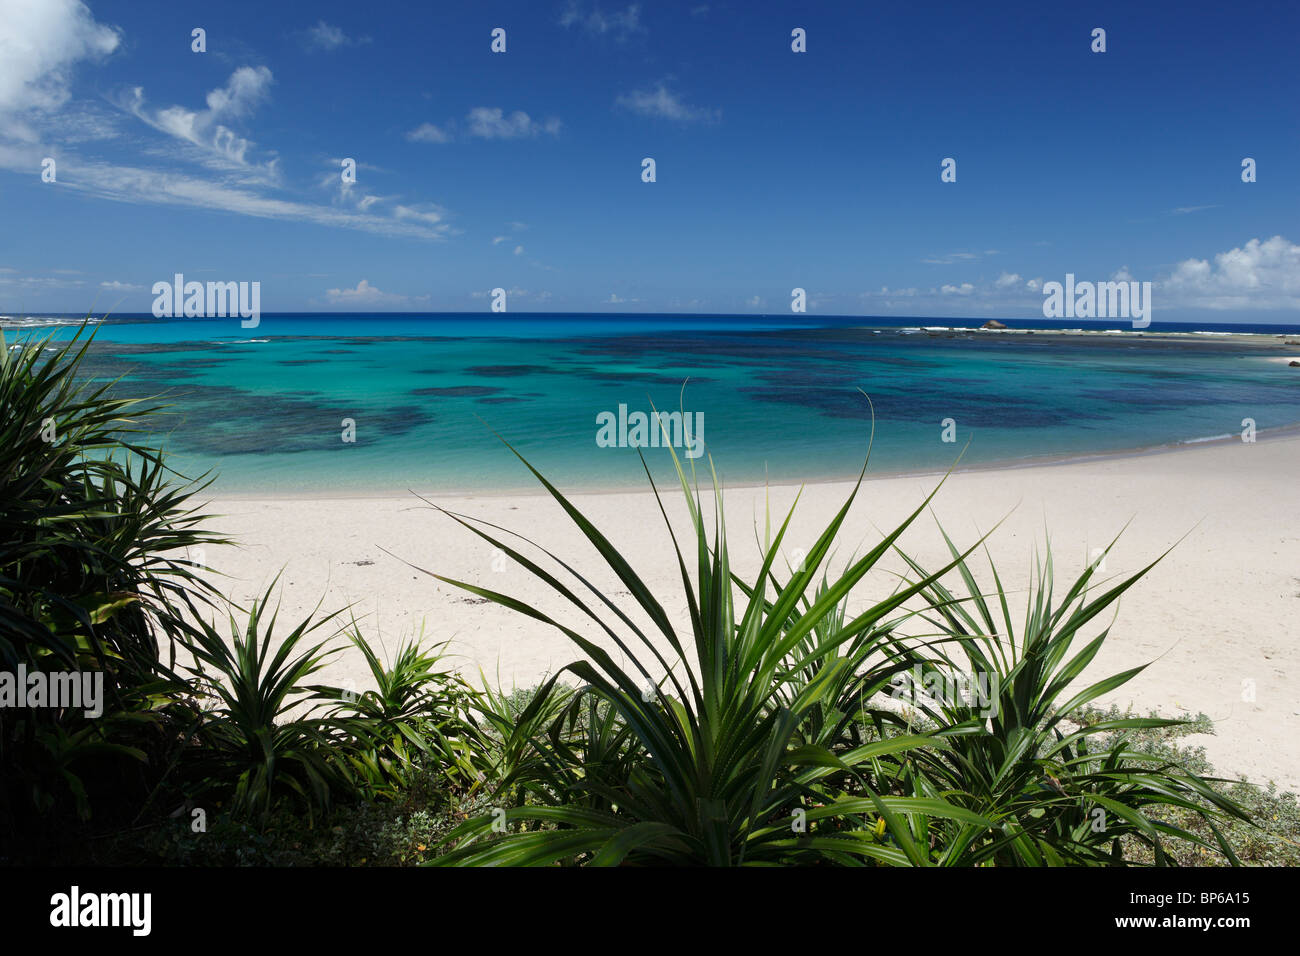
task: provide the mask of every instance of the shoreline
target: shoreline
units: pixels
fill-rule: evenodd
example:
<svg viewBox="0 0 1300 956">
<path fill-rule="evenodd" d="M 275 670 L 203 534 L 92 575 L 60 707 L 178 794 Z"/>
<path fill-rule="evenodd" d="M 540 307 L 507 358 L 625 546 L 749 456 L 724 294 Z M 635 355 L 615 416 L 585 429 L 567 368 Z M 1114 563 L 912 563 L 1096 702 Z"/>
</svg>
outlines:
<svg viewBox="0 0 1300 956">
<path fill-rule="evenodd" d="M 1225 433 L 1200 439 L 1074 454 L 1026 457 L 954 466 L 952 474 L 1018 471 L 1023 469 L 1058 467 L 1093 462 L 1123 461 L 1175 454 L 1206 447 L 1214 447 L 1241 441 L 1240 433 Z M 390 500 L 420 495 L 478 499 L 550 495 L 534 483 L 518 488 L 496 489 L 367 489 L 355 492 L 311 491 L 293 492 L 226 490 L 213 486 L 203 494 L 205 500 L 221 499 L 234 501 L 291 500 L 329 501 Z M 857 475 L 825 475 L 800 482 L 784 481 L 765 482 L 745 481 L 724 484 L 726 490 L 742 490 L 810 487 L 855 482 Z M 646 482 L 625 486 L 590 486 L 559 488 L 566 496 L 583 495 L 607 496 L 651 491 Z M 935 469 L 873 472 L 869 467 L 862 482 L 915 478 L 939 478 L 949 472 Z M 1256 431 L 1256 444 L 1262 444 L 1300 437 L 1300 422 Z M 670 493 L 677 488 L 675 483 L 666 488 Z"/>
<path fill-rule="evenodd" d="M 964 548 L 997 525 L 986 546 L 1006 589 L 1017 629 L 1044 540 L 1051 542 L 1059 601 L 1076 575 L 1122 531 L 1100 576 L 1111 584 L 1160 560 L 1123 598 L 1116 617 L 1090 622 L 1074 648 L 1107 627 L 1111 634 L 1084 679 L 1089 684 L 1130 668 L 1150 665 L 1132 681 L 1097 703 L 1176 717 L 1206 713 L 1216 733 L 1185 738 L 1189 745 L 1204 747 L 1218 774 L 1300 791 L 1300 698 L 1293 686 L 1300 673 L 1300 517 L 1290 505 L 1300 464 L 1300 432 L 1247 444 L 1233 439 L 1186 445 L 1151 454 L 955 472 L 899 544 L 923 566 L 939 567 L 949 559 L 937 522 Z M 450 663 L 472 681 L 527 688 L 582 656 L 561 632 L 421 573 L 421 568 L 513 597 L 589 635 L 593 623 L 484 541 L 408 494 L 372 498 L 245 497 L 215 494 L 199 509 L 214 516 L 210 526 L 237 543 L 210 547 L 202 560 L 227 598 L 244 607 L 279 577 L 273 597 L 284 623 L 343 608 L 386 655 L 405 638 L 423 633 L 426 644 L 449 641 Z M 615 492 L 565 491 L 572 501 L 632 564 L 680 633 L 689 633 L 689 619 L 671 541 L 654 495 L 645 487 Z M 745 580 L 757 573 L 766 507 L 779 518 L 800 495 L 784 548 L 784 560 L 811 544 L 843 505 L 853 482 L 826 481 L 804 485 L 726 487 L 724 495 L 734 571 Z M 631 597 L 557 503 L 540 486 L 528 495 L 438 494 L 437 505 L 519 533 L 573 564 L 597 588 L 639 619 Z M 874 477 L 859 491 L 841 532 L 832 570 L 868 548 L 921 504 L 937 482 L 914 475 Z M 904 568 L 892 553 L 850 596 L 851 614 L 888 592 Z M 360 654 L 346 647 L 320 679 L 369 687 L 372 682 Z M 663 495 L 667 515 L 679 532 L 687 512 L 679 487 Z M 982 588 L 990 587 L 987 560 L 977 551 L 972 568 Z M 602 636 L 596 642 L 619 654 Z"/>
</svg>

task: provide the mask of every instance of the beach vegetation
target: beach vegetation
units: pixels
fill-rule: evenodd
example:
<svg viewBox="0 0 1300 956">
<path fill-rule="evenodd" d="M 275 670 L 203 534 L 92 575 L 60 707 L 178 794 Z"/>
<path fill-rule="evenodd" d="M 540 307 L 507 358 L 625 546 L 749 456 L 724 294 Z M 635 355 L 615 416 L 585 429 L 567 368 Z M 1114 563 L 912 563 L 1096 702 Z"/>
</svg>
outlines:
<svg viewBox="0 0 1300 956">
<path fill-rule="evenodd" d="M 1102 614 L 1150 568 L 1092 595 L 1088 589 L 1097 566 L 1089 566 L 1056 604 L 1050 557 L 1040 567 L 1021 628 L 1014 627 L 1007 597 L 994 568 L 994 614 L 967 561 L 982 540 L 961 551 L 948 538 L 950 561 L 928 572 L 899 549 L 898 540 L 928 507 L 938 487 L 902 522 L 836 574 L 824 569 L 866 472 L 797 568 L 778 576 L 782 545 L 797 503 L 768 532 L 757 577 L 745 582 L 731 571 L 721 490 L 712 472 L 710 520 L 695 470 L 689 475 L 672 453 L 691 524 L 681 543 L 649 469 L 647 474 L 672 540 L 691 625 L 684 636 L 630 563 L 571 501 L 523 458 L 519 459 L 572 520 L 628 592 L 648 630 L 573 567 L 532 541 L 556 570 L 538 564 L 483 522 L 443 512 L 538 578 L 589 622 L 585 634 L 502 592 L 436 574 L 436 578 L 561 630 L 583 654 L 544 686 L 520 718 L 529 723 L 565 671 L 582 683 L 573 704 L 532 742 L 537 758 L 512 780 L 532 798 L 468 821 L 451 834 L 441 865 L 613 865 L 858 864 L 913 865 L 1118 865 L 1134 843 L 1166 863 L 1165 842 L 1180 839 L 1238 862 L 1217 821 L 1250 821 L 1242 807 L 1176 761 L 1134 751 L 1124 734 L 1178 724 L 1151 718 L 1114 718 L 1088 725 L 1071 723 L 1085 705 L 1137 675 L 1141 667 L 1074 689 L 1105 640 L 1105 630 L 1071 653 L 1085 625 Z M 958 699 L 921 704 L 922 726 L 880 702 L 897 675 L 913 668 L 974 674 L 981 685 L 999 688 L 996 705 Z M 847 598 L 893 552 L 914 571 L 867 608 L 848 614 Z M 1214 835 L 1213 842 L 1152 812 L 1160 808 L 1192 814 Z M 967 592 L 959 597 L 942 582 L 955 574 Z"/>
<path fill-rule="evenodd" d="M 281 625 L 272 582 L 245 608 L 227 598 L 194 551 L 226 543 L 195 503 L 205 484 L 173 472 L 152 437 L 161 406 L 78 374 L 91 340 L 83 330 L 63 346 L 36 338 L 0 348 L 0 669 L 106 674 L 103 714 L 68 708 L 0 707 L 0 862 L 312 865 L 854 865 L 955 866 L 1296 864 L 1300 816 L 1294 795 L 1218 778 L 1185 736 L 1209 731 L 1208 721 L 1099 711 L 1096 702 L 1143 671 L 1091 676 L 1119 599 L 1149 572 L 1101 581 L 1096 561 L 1059 590 L 1047 548 L 1018 612 L 994 564 L 975 568 L 989 536 L 949 548 L 947 559 L 928 569 L 902 549 L 903 535 L 923 518 L 943 481 L 901 522 L 844 561 L 836 556 L 867 468 L 796 567 L 783 560 L 798 501 L 756 534 L 761 563 L 748 578 L 733 569 L 720 482 L 667 444 L 682 499 L 649 481 L 672 546 L 681 595 L 655 594 L 627 557 L 555 486 L 520 455 L 520 461 L 594 549 L 621 590 L 600 587 L 565 557 L 478 519 L 437 509 L 537 578 L 580 625 L 497 590 L 425 571 L 480 598 L 557 629 L 572 642 L 576 659 L 535 687 L 506 691 L 484 677 L 474 686 L 453 665 L 448 645 L 410 636 L 391 657 L 345 609 Z M 338 686 L 322 675 L 349 648 L 366 663 L 367 687 Z M 948 694 L 898 699 L 907 679 L 926 686 L 982 688 L 977 698 Z M 668 612 L 681 600 L 685 625 Z"/>
</svg>

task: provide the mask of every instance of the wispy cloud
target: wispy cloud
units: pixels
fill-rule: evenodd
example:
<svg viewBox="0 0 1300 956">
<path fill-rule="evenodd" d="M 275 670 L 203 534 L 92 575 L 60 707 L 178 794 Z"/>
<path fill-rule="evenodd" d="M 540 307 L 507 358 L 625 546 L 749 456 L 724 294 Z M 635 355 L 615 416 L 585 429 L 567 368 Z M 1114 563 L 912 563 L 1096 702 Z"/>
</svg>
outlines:
<svg viewBox="0 0 1300 956">
<path fill-rule="evenodd" d="M 59 288 L 80 286 L 85 284 L 83 280 L 58 277 L 26 276 L 20 277 L 0 276 L 0 285 L 11 286 L 17 286 L 25 288 Z"/>
<path fill-rule="evenodd" d="M 406 139 L 414 142 L 445 143 L 451 142 L 452 136 L 448 131 L 433 124 L 426 122 L 407 133 Z"/>
<path fill-rule="evenodd" d="M 317 24 L 305 31 L 304 36 L 305 45 L 308 49 L 329 52 L 348 46 L 362 45 L 371 42 L 370 37 L 366 36 L 354 38 L 349 36 L 339 27 L 320 20 Z"/>
<path fill-rule="evenodd" d="M 544 133 L 551 135 L 557 135 L 561 126 L 559 119 L 551 118 L 543 122 L 533 121 L 526 112 L 516 110 L 507 116 L 501 108 L 479 107 L 471 110 L 468 116 L 469 135 L 487 139 L 510 139 L 532 137 Z"/>
<path fill-rule="evenodd" d="M 1209 205 L 1187 206 L 1174 208 L 1170 213 L 1176 215 L 1183 215 L 1211 209 L 1218 208 L 1218 204 L 1211 204 Z"/>
<path fill-rule="evenodd" d="M 528 138 L 544 135 L 557 136 L 562 127 L 562 122 L 557 118 L 552 117 L 542 121 L 535 120 L 527 113 L 518 109 L 508 114 L 500 107 L 476 107 L 467 114 L 465 121 L 465 135 L 483 139 L 498 139 L 502 140 Z M 457 124 L 449 121 L 441 125 L 426 122 L 408 132 L 405 137 L 410 141 L 441 144 L 450 143 L 458 137 Z"/>
<path fill-rule="evenodd" d="M 393 214 L 397 220 L 408 220 L 445 229 L 445 225 L 441 225 L 445 216 L 445 210 L 432 204 L 424 204 L 417 206 L 411 206 L 399 204 L 394 207 Z"/>
<path fill-rule="evenodd" d="M 429 216 L 400 218 L 264 195 L 254 187 L 216 182 L 176 172 L 109 163 L 66 155 L 60 162 L 59 182 L 62 188 L 113 201 L 217 210 L 260 218 L 287 220 L 362 231 L 386 236 L 444 240 L 451 231 L 447 223 L 430 221 Z M 11 147 L 0 144 L 0 167 L 25 173 L 39 166 L 41 149 Z"/>
<path fill-rule="evenodd" d="M 987 250 L 983 253 L 958 252 L 921 259 L 924 264 L 949 265 L 961 262 L 977 260 L 983 255 L 991 255 L 996 254 L 996 250 Z"/>
<path fill-rule="evenodd" d="M 713 122 L 720 118 L 722 111 L 686 105 L 678 95 L 670 90 L 666 81 L 660 81 L 651 88 L 637 90 L 617 97 L 616 104 L 641 115 L 666 119 L 681 123 L 700 122 Z"/>
<path fill-rule="evenodd" d="M 552 297 L 552 293 L 548 291 L 533 292 L 519 287 L 511 287 L 505 291 L 509 299 L 520 298 L 531 298 L 543 301 Z M 474 299 L 486 299 L 489 295 L 489 291 L 485 290 L 474 290 L 469 293 L 470 297 Z"/>
<path fill-rule="evenodd" d="M 211 91 L 206 98 L 206 109 L 195 110 L 176 105 L 159 111 L 146 108 L 143 87 L 135 87 L 121 105 L 152 128 L 199 149 L 205 154 L 218 160 L 220 166 L 250 167 L 248 155 L 254 144 L 248 139 L 238 135 L 226 124 L 246 119 L 267 96 L 274 77 L 266 66 L 244 67 L 234 70 L 225 86 Z M 278 178 L 277 161 L 272 159 L 261 167 L 270 179 Z"/>
<path fill-rule="evenodd" d="M 645 31 L 640 21 L 640 4 L 632 3 L 621 9 L 606 10 L 598 3 L 586 4 L 573 0 L 569 0 L 560 18 L 560 25 L 566 28 L 577 27 L 594 36 L 611 38 L 618 42 L 623 42 L 636 33 Z"/>
<path fill-rule="evenodd" d="M 122 114 L 105 114 L 100 106 L 72 101 L 69 86 L 74 67 L 110 54 L 122 41 L 117 29 L 96 23 L 81 0 L 43 0 L 39 3 L 4 4 L 0 49 L 0 168 L 29 175 L 46 156 L 57 156 L 59 189 L 121 203 L 184 207 L 361 231 L 390 237 L 438 240 L 453 234 L 445 210 L 435 205 L 376 195 L 340 181 L 337 167 L 321 182 L 336 191 L 330 205 L 285 195 L 274 150 L 261 150 L 240 130 L 266 100 L 275 77 L 267 66 L 243 66 L 233 70 L 225 84 L 208 92 L 202 108 L 149 106 L 142 86 L 136 86 L 115 101 Z M 167 138 L 166 149 L 119 135 L 118 116 L 135 117 Z M 77 155 L 78 144 L 110 140 L 119 150 L 136 150 L 138 160 Z M 201 167 L 192 173 L 177 168 L 177 159 Z"/>
</svg>

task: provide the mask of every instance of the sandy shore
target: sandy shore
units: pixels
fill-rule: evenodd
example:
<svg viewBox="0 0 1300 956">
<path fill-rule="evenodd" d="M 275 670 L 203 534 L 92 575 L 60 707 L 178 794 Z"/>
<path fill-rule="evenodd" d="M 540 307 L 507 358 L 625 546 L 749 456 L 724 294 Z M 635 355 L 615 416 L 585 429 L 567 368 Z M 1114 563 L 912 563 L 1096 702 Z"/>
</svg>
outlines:
<svg viewBox="0 0 1300 956">
<path fill-rule="evenodd" d="M 934 514 L 958 543 L 970 543 L 1005 516 L 988 547 L 1021 615 L 1035 549 L 1050 533 L 1060 596 L 1096 550 L 1131 523 L 1105 564 L 1106 577 L 1137 571 L 1177 542 L 1175 549 L 1123 599 L 1106 645 L 1090 672 L 1092 681 L 1144 662 L 1152 666 L 1104 702 L 1170 715 L 1204 712 L 1215 721 L 1216 735 L 1194 737 L 1220 773 L 1300 790 L 1300 625 L 1300 519 L 1293 502 L 1300 473 L 1300 436 L 1286 435 L 1249 444 L 1235 441 L 1136 457 L 955 473 L 934 502 Z M 228 578 L 223 587 L 238 602 L 253 598 L 281 569 L 281 626 L 313 612 L 351 605 L 367 636 L 393 652 L 402 638 L 423 629 L 428 641 L 450 640 L 459 666 L 477 683 L 479 669 L 505 686 L 528 686 L 574 659 L 576 651 L 560 632 L 445 585 L 403 562 L 520 597 L 572 625 L 583 621 L 520 567 L 414 496 L 328 499 L 226 498 L 212 502 L 213 526 L 240 541 L 239 547 L 209 548 L 204 560 Z M 688 622 L 671 544 L 652 494 L 648 492 L 575 494 L 571 499 L 620 548 L 688 635 Z M 546 495 L 432 497 L 439 506 L 516 530 L 569 561 L 629 609 L 632 601 L 556 504 Z M 864 550 L 920 503 L 938 479 L 923 476 L 868 479 L 841 534 L 839 560 Z M 727 491 L 724 504 L 736 571 L 747 578 L 757 571 L 765 489 L 739 488 Z M 806 486 L 788 538 L 787 555 L 810 544 L 851 491 L 847 483 L 825 482 Z M 938 566 L 946 554 L 932 518 L 926 517 L 905 534 L 902 546 L 925 565 Z M 359 655 L 348 649 L 325 676 L 364 689 L 367 675 Z M 888 594 L 893 579 L 881 572 L 860 585 L 857 607 Z M 770 488 L 773 514 L 789 508 L 798 488 Z M 683 530 L 685 512 L 678 493 L 669 497 L 669 513 Z"/>
</svg>

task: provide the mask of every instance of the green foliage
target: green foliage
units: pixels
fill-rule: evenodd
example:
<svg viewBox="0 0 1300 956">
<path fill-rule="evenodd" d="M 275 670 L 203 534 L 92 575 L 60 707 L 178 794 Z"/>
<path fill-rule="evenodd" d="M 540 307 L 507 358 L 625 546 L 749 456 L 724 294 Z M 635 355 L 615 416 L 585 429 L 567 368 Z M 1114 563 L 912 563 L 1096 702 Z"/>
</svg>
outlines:
<svg viewBox="0 0 1300 956">
<path fill-rule="evenodd" d="M 127 687 L 152 679 L 159 657 L 159 637 L 174 638 L 180 629 L 181 612 L 212 596 L 191 561 L 176 552 L 225 541 L 201 529 L 191 498 L 206 485 L 176 485 L 159 452 L 133 441 L 160 406 L 111 397 L 111 382 L 92 387 L 76 377 L 91 339 L 82 331 L 59 349 L 48 338 L 24 343 L 11 350 L 0 333 L 0 502 L 0 663 L 13 668 L 19 661 L 70 668 L 99 667 L 114 679 L 115 687 Z"/>
<path fill-rule="evenodd" d="M 253 819 L 232 812 L 228 806 L 213 807 L 207 814 L 206 825 L 197 832 L 188 814 L 117 834 L 93 849 L 89 862 L 157 866 L 410 866 L 433 859 L 444 837 L 470 814 L 482 810 L 482 795 L 465 795 L 446 790 L 435 771 L 416 779 L 400 799 L 335 804 L 328 812 L 308 818 L 286 802 L 264 817 Z"/>
<path fill-rule="evenodd" d="M 1113 864 L 1123 859 L 1122 842 L 1128 837 L 1145 845 L 1156 862 L 1165 863 L 1164 837 L 1173 836 L 1220 850 L 1231 860 L 1232 851 L 1203 807 L 1212 807 L 1225 816 L 1247 820 L 1241 808 L 1175 762 L 1133 750 L 1124 732 L 1172 726 L 1176 721 L 1135 718 L 1080 722 L 1081 710 L 1094 699 L 1121 686 L 1145 669 L 1139 666 L 1076 690 L 1079 680 L 1106 640 L 1107 628 L 1072 653 L 1072 644 L 1086 624 L 1099 616 L 1148 571 L 1150 566 L 1092 598 L 1088 590 L 1097 565 L 1087 567 L 1056 606 L 1051 554 L 1038 566 L 1018 635 L 996 568 L 992 570 L 997 611 L 992 610 L 967 563 L 947 541 L 968 596 L 960 600 L 938 580 L 924 586 L 928 617 L 943 638 L 930 643 L 931 660 L 924 667 L 990 690 L 987 700 L 920 698 L 920 711 L 938 726 L 935 736 L 948 746 L 915 755 L 922 787 L 997 823 L 992 832 L 969 826 L 947 827 L 940 862 L 969 865 Z M 1162 822 L 1153 808 L 1178 807 L 1203 814 L 1217 845 L 1211 846 L 1189 831 Z M 904 556 L 918 577 L 926 574 L 917 563 Z M 1110 744 L 1102 746 L 1101 734 L 1111 734 Z"/>
<path fill-rule="evenodd" d="M 788 513 L 767 549 L 756 581 L 733 589 L 720 496 L 715 485 L 713 530 L 710 537 L 697 485 L 694 495 L 678 462 L 693 529 L 695 580 L 669 524 L 692 624 L 688 640 L 677 634 L 662 606 L 623 556 L 559 491 L 524 462 L 590 541 L 677 657 L 671 663 L 626 612 L 556 557 L 595 599 L 589 604 L 554 575 L 468 519 L 451 516 L 535 575 L 586 616 L 632 663 L 624 669 L 597 641 L 506 595 L 439 576 L 443 580 L 561 629 L 588 657 L 564 668 L 586 683 L 580 696 L 593 698 L 586 710 L 565 712 L 571 729 L 584 714 L 577 743 L 557 720 L 546 740 L 534 740 L 541 758 L 526 785 L 535 802 L 504 810 L 505 822 L 538 826 L 493 838 L 498 813 L 470 821 L 453 835 L 461 844 L 440 863 L 537 865 L 578 860 L 604 865 L 627 863 L 679 864 L 925 862 L 925 850 L 905 834 L 904 817 L 921 814 L 989 826 L 978 814 L 942 800 L 893 792 L 910 750 L 944 746 L 942 741 L 911 734 L 863 742 L 857 729 L 863 714 L 879 725 L 899 720 L 894 714 L 866 706 L 911 659 L 889 652 L 895 646 L 893 614 L 933 579 L 901 589 L 847 621 L 840 605 L 926 505 L 864 556 L 808 597 L 862 481 L 786 583 L 777 583 L 773 571 L 791 517 Z M 875 829 L 882 816 L 898 840 L 885 845 Z M 601 605 L 622 624 L 622 634 L 604 622 L 595 609 Z M 530 721 L 548 685 L 520 719 Z"/>
<path fill-rule="evenodd" d="M 386 666 L 355 624 L 344 633 L 366 662 L 376 686 L 360 693 L 337 686 L 307 683 L 341 648 L 325 649 L 334 632 L 321 641 L 310 637 L 335 616 L 304 620 L 282 637 L 275 636 L 276 613 L 267 614 L 274 582 L 252 606 L 242 627 L 229 616 L 229 638 L 206 622 L 192 627 L 182 641 L 195 658 L 196 693 L 213 702 L 196 733 L 200 744 L 185 754 L 191 797 L 228 801 L 233 819 L 265 819 L 285 801 L 313 817 L 328 812 L 336 801 L 401 800 L 407 792 L 433 777 L 443 791 L 471 794 L 494 768 L 489 746 L 475 719 L 480 695 L 445 664 L 444 644 L 426 652 L 417 638 L 403 643 L 391 665 Z"/>
<path fill-rule="evenodd" d="M 326 665 L 331 652 L 323 651 L 325 640 L 310 645 L 307 638 L 330 620 L 303 620 L 281 639 L 274 638 L 278 611 L 266 617 L 274 582 L 260 600 L 254 601 L 243 628 L 228 614 L 230 642 L 214 625 L 200 621 L 181 640 L 194 657 L 194 664 L 187 667 L 197 678 L 196 693 L 213 703 L 199 729 L 201 745 L 188 753 L 188 768 L 199 783 L 195 795 L 213 794 L 230 800 L 237 814 L 267 814 L 280 796 L 292 797 L 310 812 L 329 805 L 334 794 L 355 792 L 357 784 L 347 757 L 356 749 L 357 735 L 368 736 L 364 722 L 315 715 L 313 707 L 294 715 L 293 710 L 315 696 L 303 681 Z"/>
<path fill-rule="evenodd" d="M 189 549 L 224 540 L 202 529 L 191 499 L 204 485 L 185 482 L 167 468 L 160 453 L 136 442 L 159 406 L 112 397 L 110 384 L 90 385 L 77 376 L 91 339 L 82 328 L 70 342 L 56 347 L 49 338 L 23 340 L 14 347 L 0 334 L 0 631 L 0 668 L 50 671 L 98 671 L 104 675 L 104 716 L 94 719 L 75 709 L 25 708 L 0 710 L 0 824 L 12 839 L 42 831 L 53 816 L 69 814 L 86 821 L 98 803 L 113 807 L 116 816 L 137 811 L 156 782 L 146 763 L 165 766 L 186 720 L 185 684 L 168 666 L 184 616 L 214 597 L 186 556 Z"/>
<path fill-rule="evenodd" d="M 1218 824 L 1223 837 L 1243 865 L 1300 867 L 1300 801 L 1293 792 L 1280 792 L 1274 783 L 1263 786 L 1240 780 L 1216 788 L 1243 809 L 1250 822 L 1232 816 Z M 1130 748 L 1208 778 L 1213 773 L 1202 746 L 1180 746 L 1180 739 L 1193 734 L 1214 734 L 1214 723 L 1204 714 L 1176 722 L 1156 721 L 1158 715 L 1148 714 L 1153 723 L 1147 727 L 1104 733 L 1101 746 L 1108 749 L 1121 734 Z M 1154 808 L 1151 815 L 1199 836 L 1199 841 L 1172 840 L 1165 844 L 1165 854 L 1179 866 L 1221 866 L 1226 857 L 1207 848 L 1206 844 L 1218 840 L 1209 822 L 1199 810 L 1171 806 Z M 1086 709 L 1077 719 L 1090 726 L 1130 717 L 1113 706 L 1106 710 Z M 1155 860 L 1150 847 L 1138 838 L 1127 837 L 1124 855 L 1145 863 Z"/>
<path fill-rule="evenodd" d="M 1237 862 L 1214 819 L 1250 820 L 1242 808 L 1176 762 L 1137 752 L 1122 739 L 1100 749 L 1097 734 L 1171 725 L 1168 721 L 1127 719 L 1070 729 L 1068 723 L 1086 704 L 1130 679 L 1141 667 L 1066 695 L 1102 646 L 1105 630 L 1071 656 L 1073 638 L 1146 572 L 1088 600 L 1089 567 L 1055 607 L 1050 558 L 1040 570 L 1019 638 L 994 570 L 1001 621 L 994 618 L 962 553 L 949 541 L 951 561 L 927 573 L 896 546 L 929 499 L 861 558 L 813 587 L 863 479 L 808 553 L 805 564 L 781 583 L 773 571 L 794 508 L 765 547 L 757 580 L 744 582 L 730 570 L 721 496 L 714 478 L 714 524 L 710 535 L 699 494 L 676 463 L 691 518 L 695 556 L 694 579 L 658 494 L 677 559 L 692 626 L 688 641 L 677 633 L 662 606 L 627 561 L 574 505 L 519 456 L 584 534 L 675 654 L 670 662 L 630 616 L 561 559 L 540 548 L 589 593 L 588 599 L 471 519 L 443 512 L 515 560 L 583 614 L 600 634 L 584 635 L 513 597 L 439 575 L 435 577 L 562 630 L 587 657 L 563 669 L 586 683 L 543 736 L 529 730 L 533 759 L 517 764 L 512 780 L 529 799 L 467 822 L 452 834 L 444 865 L 786 864 L 997 865 L 1124 864 L 1125 840 L 1149 848 L 1156 864 L 1168 863 L 1162 837 L 1195 843 Z M 997 688 L 989 711 L 964 700 L 922 703 L 927 732 L 908 733 L 899 714 L 872 705 L 910 667 L 924 674 L 963 670 Z M 849 619 L 844 604 L 857 583 L 894 551 L 916 572 L 887 597 Z M 1153 812 L 1172 808 L 1196 814 L 1216 837 L 1213 845 Z M 910 620 L 938 627 L 937 641 L 904 638 L 899 627 Z M 555 683 L 554 677 L 519 717 L 522 724 L 534 724 Z M 971 593 L 959 599 L 941 581 L 955 570 Z M 631 663 L 624 668 L 602 647 L 611 640 Z M 617 631 L 597 613 L 601 606 L 622 624 Z"/>
<path fill-rule="evenodd" d="M 527 782 L 545 779 L 547 752 L 544 741 L 548 732 L 569 708 L 576 696 L 571 688 L 553 682 L 527 689 L 516 689 L 510 693 L 486 687 L 477 705 L 488 733 L 485 741 L 487 752 L 493 756 L 492 776 L 495 781 L 495 790 L 504 803 L 520 807 L 527 799 Z"/>
<path fill-rule="evenodd" d="M 386 667 L 354 623 L 347 636 L 364 658 L 377 687 L 360 694 L 337 687 L 314 687 L 321 698 L 334 703 L 330 718 L 346 718 L 348 727 L 360 727 L 369 744 L 351 757 L 355 769 L 372 793 L 390 796 L 410 786 L 413 773 L 434 769 L 450 787 L 474 789 L 492 768 L 482 733 L 474 718 L 480 695 L 454 671 L 443 667 L 445 642 L 425 652 L 418 637 L 402 644 L 390 667 Z"/>
</svg>

